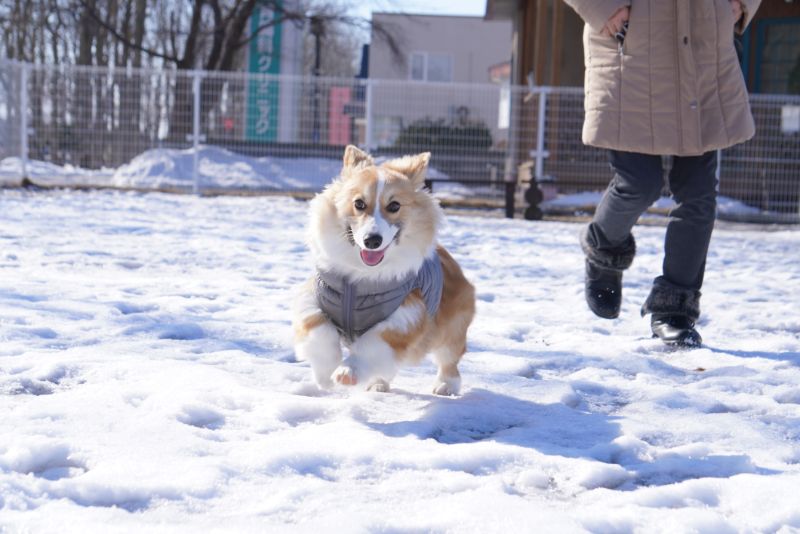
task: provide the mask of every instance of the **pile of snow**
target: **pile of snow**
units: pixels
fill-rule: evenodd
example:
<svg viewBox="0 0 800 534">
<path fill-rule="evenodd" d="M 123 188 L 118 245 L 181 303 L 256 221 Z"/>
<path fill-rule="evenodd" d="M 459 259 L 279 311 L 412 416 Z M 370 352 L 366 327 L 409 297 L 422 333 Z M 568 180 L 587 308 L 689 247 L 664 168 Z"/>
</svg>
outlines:
<svg viewBox="0 0 800 534">
<path fill-rule="evenodd" d="M 578 225 L 452 216 L 441 238 L 478 289 L 477 313 L 462 366 L 463 395 L 441 399 L 430 394 L 436 370 L 430 362 L 401 371 L 387 395 L 342 388 L 322 392 L 312 383 L 308 364 L 294 361 L 289 313 L 293 288 L 313 273 L 303 239 L 306 204 L 287 198 L 204 198 L 156 194 L 51 192 L 35 194 L 0 190 L 3 224 L 0 233 L 0 531 L 274 531 L 399 532 L 640 531 L 787 532 L 800 529 L 797 490 L 800 485 L 800 278 L 796 263 L 800 231 L 751 232 L 721 228 L 712 237 L 699 327 L 708 345 L 688 352 L 670 352 L 652 338 L 638 310 L 662 264 L 663 228 L 636 227 L 639 256 L 625 276 L 624 306 L 619 320 L 598 320 L 585 308 Z"/>
<path fill-rule="evenodd" d="M 553 199 L 542 202 L 540 206 L 545 212 L 555 209 L 559 211 L 570 210 L 583 210 L 596 207 L 599 203 L 603 194 L 602 190 L 564 195 L 559 195 Z M 764 214 L 761 210 L 734 199 L 720 195 L 717 199 L 717 213 L 722 216 L 743 216 Z M 657 210 L 667 211 L 672 209 L 677 205 L 672 197 L 661 197 L 651 206 Z"/>
<path fill-rule="evenodd" d="M 322 189 L 341 170 L 341 160 L 326 158 L 250 157 L 212 146 L 203 146 L 198 153 L 198 180 L 201 188 L 257 189 L 285 191 L 316 191 Z M 141 154 L 115 171 L 112 178 L 112 185 L 119 187 L 150 188 L 177 187 L 192 187 L 195 153 L 193 149 L 180 150 L 174 149 L 152 149 Z"/>
<path fill-rule="evenodd" d="M 313 192 L 319 191 L 340 173 L 342 159 L 328 158 L 251 157 L 213 146 L 201 146 L 197 153 L 198 165 L 198 180 L 200 188 L 233 190 L 240 189 Z M 28 175 L 35 183 L 50 186 L 106 186 L 141 189 L 193 189 L 195 149 L 168 149 L 158 148 L 145 151 L 126 164 L 116 169 L 88 170 L 70 165 L 59 166 L 48 162 L 30 161 L 27 166 Z M 436 182 L 433 187 L 434 195 L 441 200 L 457 201 L 479 197 L 488 198 L 503 198 L 504 192 L 502 185 L 494 187 L 486 185 L 474 186 L 453 181 L 449 183 Z M 602 196 L 602 190 L 557 196 L 542 202 L 540 207 L 545 211 L 586 210 L 596 207 Z M 759 209 L 727 197 L 718 197 L 718 213 L 723 216 L 750 216 L 763 214 Z M 21 160 L 15 156 L 0 160 L 0 185 L 17 185 L 22 174 Z M 668 210 L 676 205 L 670 197 L 664 197 L 655 202 L 653 208 Z M 437 180 L 450 180 L 449 176 L 432 167 L 427 172 L 428 177 Z"/>
<path fill-rule="evenodd" d="M 30 179 L 35 183 L 48 186 L 107 186 L 114 171 L 109 169 L 89 170 L 74 166 L 70 164 L 58 165 L 49 162 L 34 160 L 29 160 L 25 166 L 25 171 Z M 23 165 L 20 157 L 9 157 L 0 160 L 0 186 L 14 186 L 19 185 L 21 176 L 23 176 Z"/>
<path fill-rule="evenodd" d="M 247 189 L 281 191 L 319 191 L 340 173 L 342 162 L 341 158 L 250 157 L 214 146 L 203 146 L 197 151 L 198 167 L 198 180 L 200 188 L 223 189 Z M 110 186 L 122 188 L 151 189 L 191 189 L 193 185 L 195 149 L 167 149 L 159 148 L 145 151 L 126 164 L 114 170 L 105 169 L 97 171 L 83 169 L 68 165 L 61 166 L 41 161 L 29 161 L 27 168 L 28 176 L 37 184 L 52 186 Z M 21 158 L 11 157 L 0 161 L 0 185 L 17 185 L 22 174 Z M 431 178 L 447 179 L 446 175 L 430 167 L 428 174 Z"/>
<path fill-rule="evenodd" d="M 590 191 L 571 194 L 561 194 L 552 199 L 546 200 L 541 203 L 540 207 L 545 210 L 549 208 L 585 209 L 587 207 L 594 207 L 598 205 L 602 196 L 603 191 Z"/>
</svg>

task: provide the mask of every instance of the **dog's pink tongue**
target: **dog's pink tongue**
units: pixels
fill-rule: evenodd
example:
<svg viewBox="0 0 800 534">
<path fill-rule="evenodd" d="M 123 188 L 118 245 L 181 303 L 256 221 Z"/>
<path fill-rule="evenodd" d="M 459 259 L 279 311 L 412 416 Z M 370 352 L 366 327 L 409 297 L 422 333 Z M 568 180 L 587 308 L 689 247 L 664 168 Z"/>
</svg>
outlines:
<svg viewBox="0 0 800 534">
<path fill-rule="evenodd" d="M 384 251 L 377 251 L 367 250 L 361 249 L 360 253 L 362 261 L 367 265 L 374 266 L 381 262 L 384 256 Z"/>
</svg>

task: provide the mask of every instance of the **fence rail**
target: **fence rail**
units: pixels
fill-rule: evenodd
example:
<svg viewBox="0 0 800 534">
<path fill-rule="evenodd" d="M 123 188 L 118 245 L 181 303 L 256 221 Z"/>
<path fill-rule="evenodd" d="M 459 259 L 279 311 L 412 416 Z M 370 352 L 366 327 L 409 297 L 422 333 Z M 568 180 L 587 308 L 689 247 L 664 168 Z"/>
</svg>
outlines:
<svg viewBox="0 0 800 534">
<path fill-rule="evenodd" d="M 521 188 L 516 185 L 527 178 L 543 191 L 543 209 L 584 209 L 607 184 L 611 174 L 604 151 L 582 145 L 583 93 L 580 88 L 522 87 L 494 84 L 461 84 L 260 75 L 237 73 L 34 65 L 0 61 L 0 185 L 15 185 L 26 179 L 41 185 L 132 188 L 153 190 L 312 193 L 321 189 L 339 170 L 343 147 L 349 143 L 365 147 L 381 158 L 421 151 L 432 151 L 431 177 L 435 194 L 454 201 L 502 205 L 516 187 L 518 206 L 522 204 Z M 800 95 L 751 95 L 751 103 L 758 132 L 753 140 L 720 152 L 720 193 L 725 199 L 723 216 L 772 222 L 800 222 Z"/>
</svg>

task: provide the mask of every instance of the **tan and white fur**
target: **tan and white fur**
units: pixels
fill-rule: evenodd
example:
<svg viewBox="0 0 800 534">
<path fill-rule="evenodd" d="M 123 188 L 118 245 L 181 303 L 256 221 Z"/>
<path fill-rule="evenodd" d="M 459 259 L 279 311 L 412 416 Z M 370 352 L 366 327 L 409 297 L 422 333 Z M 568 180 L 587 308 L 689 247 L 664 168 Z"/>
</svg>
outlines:
<svg viewBox="0 0 800 534">
<path fill-rule="evenodd" d="M 443 214 L 438 204 L 423 188 L 430 153 L 402 157 L 376 165 L 369 155 L 352 145 L 345 150 L 341 175 L 311 201 L 307 240 L 315 265 L 320 270 L 336 270 L 353 281 L 398 279 L 419 270 L 425 259 L 435 254 L 439 256 L 443 272 L 443 285 L 440 305 L 434 317 L 429 316 L 419 289 L 412 291 L 389 317 L 375 325 L 350 343 L 339 335 L 336 327 L 322 311 L 316 301 L 313 277 L 300 289 L 294 305 L 293 319 L 296 357 L 310 363 L 316 383 L 325 388 L 338 384 L 347 386 L 360 385 L 372 390 L 387 391 L 399 365 L 416 363 L 430 352 L 439 368 L 433 392 L 440 395 L 456 395 L 459 391 L 461 382 L 458 364 L 466 349 L 467 330 L 474 316 L 475 304 L 474 289 L 450 254 L 437 243 L 437 232 L 443 220 Z M 380 247 L 375 248 L 376 236 L 380 236 Z M 343 359 L 343 345 L 349 350 Z"/>
</svg>

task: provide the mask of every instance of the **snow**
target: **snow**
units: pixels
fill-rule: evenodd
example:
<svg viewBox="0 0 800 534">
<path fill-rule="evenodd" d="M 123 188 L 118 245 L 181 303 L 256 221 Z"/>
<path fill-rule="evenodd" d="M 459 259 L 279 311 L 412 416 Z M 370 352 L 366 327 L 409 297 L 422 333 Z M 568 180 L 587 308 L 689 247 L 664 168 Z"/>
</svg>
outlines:
<svg viewBox="0 0 800 534">
<path fill-rule="evenodd" d="M 106 169 L 96 170 L 88 170 L 68 164 L 58 165 L 49 162 L 34 160 L 29 160 L 25 166 L 25 170 L 29 178 L 41 185 L 66 186 L 80 185 L 95 186 L 107 185 L 114 171 Z M 22 159 L 18 157 L 8 157 L 0 160 L 0 186 L 15 186 L 19 184 L 23 171 Z"/>
<path fill-rule="evenodd" d="M 800 231 L 757 231 L 722 225 L 712 237 L 699 328 L 708 345 L 688 352 L 671 352 L 651 337 L 638 309 L 661 265 L 663 227 L 636 227 L 639 255 L 626 275 L 622 315 L 612 322 L 594 318 L 583 303 L 582 261 L 576 224 L 452 216 L 441 238 L 478 289 L 478 310 L 462 366 L 463 394 L 453 399 L 432 396 L 435 368 L 430 362 L 402 370 L 388 394 L 341 388 L 322 392 L 313 384 L 307 364 L 294 361 L 288 312 L 293 288 L 312 273 L 302 236 L 307 204 L 287 198 L 220 198 L 112 192 L 0 192 L 0 531 L 67 532 L 103 531 L 370 532 L 637 532 L 788 532 L 800 529 L 797 495 L 800 481 L 800 277 L 796 262 Z"/>
<path fill-rule="evenodd" d="M 318 192 L 341 170 L 341 160 L 337 158 L 279 157 L 253 157 L 239 154 L 217 146 L 203 145 L 197 151 L 199 188 L 233 190 L 246 189 L 297 192 Z M 176 149 L 154 148 L 139 154 L 128 163 L 116 169 L 87 170 L 69 165 L 60 166 L 47 162 L 33 160 L 27 163 L 27 173 L 36 184 L 48 186 L 95 186 L 147 190 L 192 190 L 195 149 Z M 438 181 L 433 186 L 435 197 L 443 201 L 461 201 L 478 197 L 500 198 L 504 194 L 502 185 L 466 185 L 457 181 L 447 182 L 452 178 L 434 168 L 429 168 L 427 176 Z M 595 207 L 602 197 L 602 191 L 587 191 L 573 194 L 560 194 L 541 203 L 540 207 L 545 211 L 581 211 Z M 761 210 L 729 197 L 719 196 L 718 201 L 719 216 L 731 218 L 763 215 Z M 22 174 L 22 161 L 15 156 L 0 160 L 0 186 L 17 185 Z M 663 197 L 654 203 L 653 207 L 665 213 L 676 205 L 670 197 Z M 386 158 L 380 157 L 375 160 L 379 162 Z"/>
<path fill-rule="evenodd" d="M 201 188 L 229 189 L 253 189 L 283 191 L 320 191 L 341 169 L 341 158 L 277 157 L 253 157 L 240 154 L 215 146 L 202 146 L 197 150 L 198 166 L 198 180 Z M 54 186 L 74 185 L 109 186 L 120 188 L 151 189 L 177 188 L 192 189 L 195 149 L 176 149 L 156 148 L 145 151 L 117 169 L 87 170 L 68 165 L 60 166 L 47 162 L 33 160 L 28 163 L 27 170 L 29 176 L 36 184 Z M 22 173 L 22 161 L 15 156 L 0 160 L 0 185 L 16 185 Z M 446 179 L 445 175 L 431 168 L 429 174 L 431 178 Z"/>
<path fill-rule="evenodd" d="M 542 202 L 540 206 L 546 212 L 553 209 L 562 211 L 566 209 L 576 211 L 596 207 L 602 198 L 603 191 L 589 191 L 579 193 L 559 195 L 555 198 Z M 762 210 L 726 196 L 719 195 L 717 199 L 717 209 L 718 215 L 724 217 L 747 216 L 756 216 L 763 213 Z M 661 197 L 651 207 L 666 213 L 677 205 L 671 197 Z"/>
<path fill-rule="evenodd" d="M 230 188 L 251 188 L 295 191 L 309 190 L 318 191 L 341 170 L 341 160 L 327 158 L 247 157 L 215 146 L 204 146 L 198 152 L 198 174 L 201 187 Z M 194 150 L 154 149 L 145 152 L 136 157 L 128 164 L 117 169 L 112 178 L 113 185 L 119 187 L 151 188 L 192 186 Z"/>
</svg>

